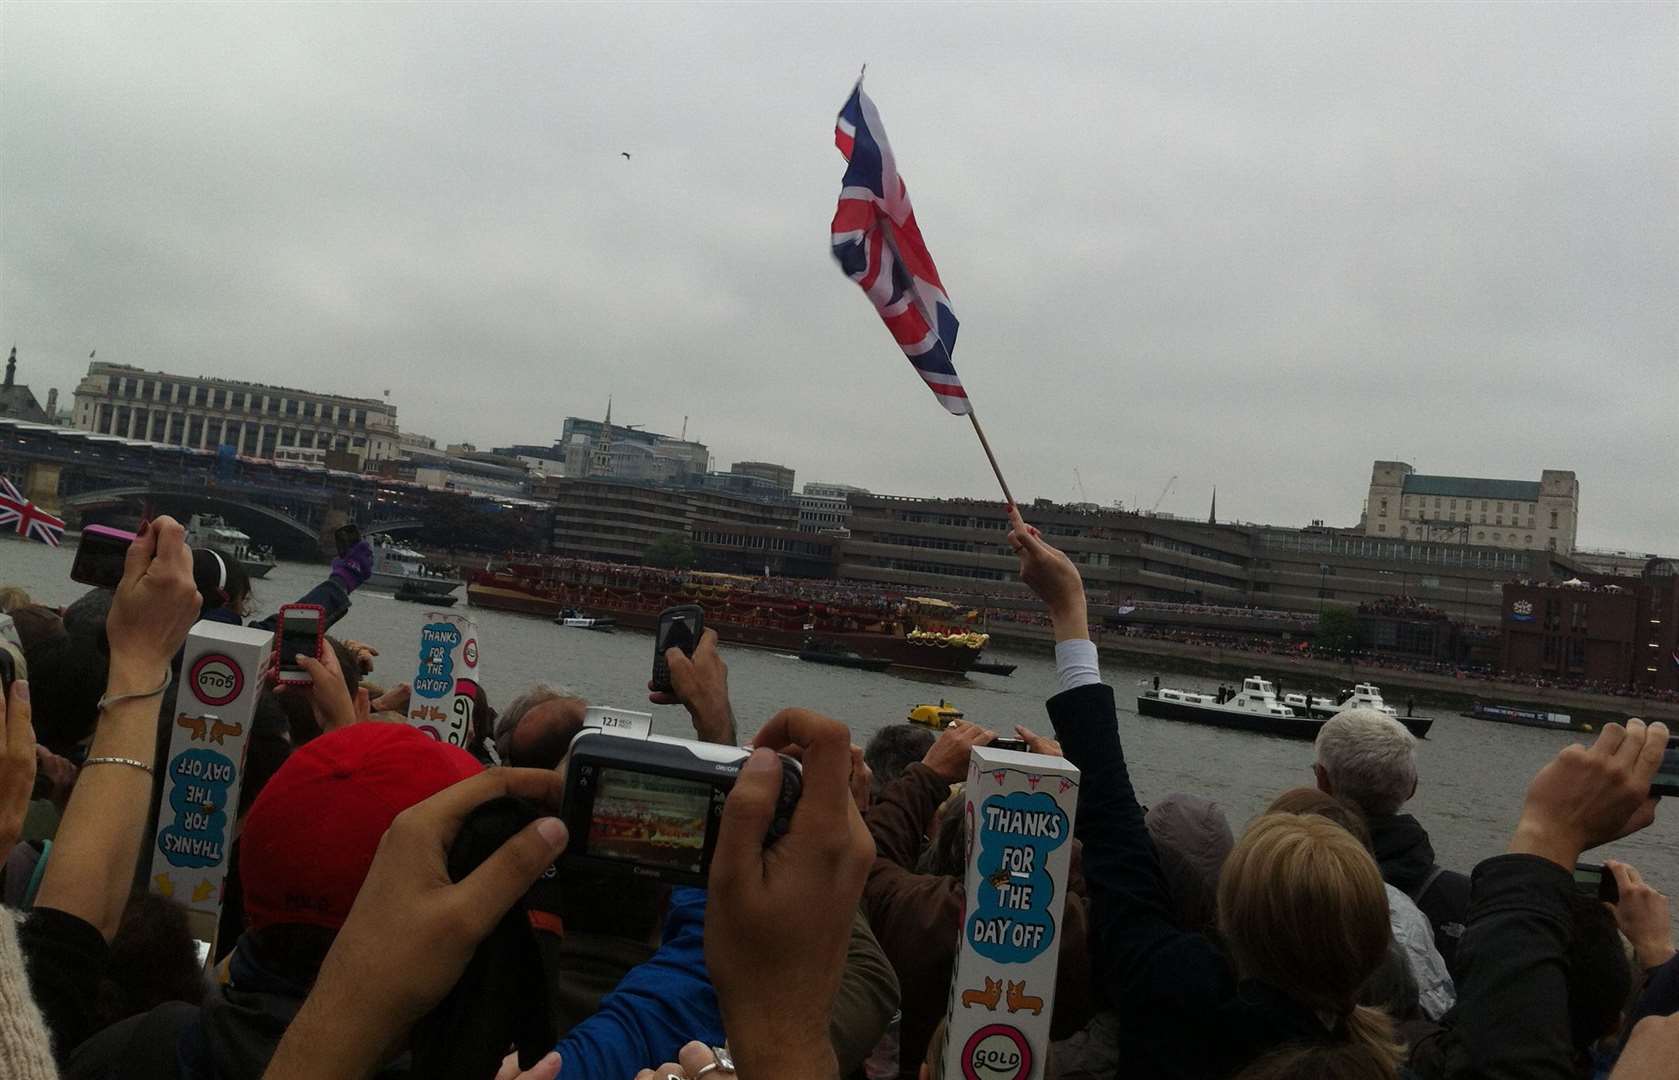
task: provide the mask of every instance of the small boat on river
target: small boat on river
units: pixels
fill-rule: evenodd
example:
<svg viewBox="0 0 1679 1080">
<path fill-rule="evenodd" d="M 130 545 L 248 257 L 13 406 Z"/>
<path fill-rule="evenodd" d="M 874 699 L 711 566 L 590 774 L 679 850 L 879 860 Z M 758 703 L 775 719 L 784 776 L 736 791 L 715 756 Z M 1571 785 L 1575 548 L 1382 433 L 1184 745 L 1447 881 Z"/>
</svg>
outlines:
<svg viewBox="0 0 1679 1080">
<path fill-rule="evenodd" d="M 1395 708 L 1386 704 L 1378 687 L 1368 682 L 1356 684 L 1352 690 L 1344 692 L 1338 700 L 1320 697 L 1309 698 L 1306 693 L 1290 693 L 1282 695 L 1282 702 L 1298 715 L 1326 719 L 1341 712 L 1356 708 L 1377 711 L 1400 722 L 1417 738 L 1427 737 L 1434 721 L 1432 717 L 1400 716 Z"/>
<path fill-rule="evenodd" d="M 610 617 L 587 615 L 575 609 L 567 608 L 558 613 L 553 620 L 556 624 L 569 628 L 577 628 L 609 633 L 616 629 L 616 620 Z"/>
<path fill-rule="evenodd" d="M 405 582 L 397 587 L 393 595 L 395 600 L 420 603 L 441 607 L 448 607 L 454 605 L 458 598 L 450 593 L 441 593 L 417 586 L 413 583 Z"/>
<path fill-rule="evenodd" d="M 1471 710 L 1460 714 L 1466 717 L 1494 722 L 1555 730 L 1589 732 L 1595 730 L 1593 723 L 1576 719 L 1567 713 L 1548 711 L 1529 707 L 1479 702 L 1472 702 Z"/>
<path fill-rule="evenodd" d="M 1313 739 L 1324 722 L 1320 719 L 1300 716 L 1280 702 L 1270 681 L 1259 676 L 1245 678 L 1241 691 L 1227 696 L 1224 691 L 1214 694 L 1164 687 L 1147 690 L 1138 696 L 1136 707 L 1140 715 L 1301 739 Z"/>
<path fill-rule="evenodd" d="M 812 638 L 806 641 L 798 656 L 801 661 L 874 672 L 882 671 L 891 666 L 891 659 L 882 657 L 866 657 L 855 651 L 843 648 L 823 639 Z"/>
<path fill-rule="evenodd" d="M 907 718 L 908 722 L 919 724 L 941 730 L 964 717 L 963 712 L 941 699 L 937 705 L 926 704 L 916 705 L 911 708 Z"/>
</svg>

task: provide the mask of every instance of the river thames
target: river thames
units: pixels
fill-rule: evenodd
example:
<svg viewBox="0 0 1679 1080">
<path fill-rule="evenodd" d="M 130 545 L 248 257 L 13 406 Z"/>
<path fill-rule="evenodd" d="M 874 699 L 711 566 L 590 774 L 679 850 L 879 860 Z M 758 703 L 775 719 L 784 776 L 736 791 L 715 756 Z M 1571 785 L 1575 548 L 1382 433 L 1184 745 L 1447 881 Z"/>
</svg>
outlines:
<svg viewBox="0 0 1679 1080">
<path fill-rule="evenodd" d="M 799 704 L 845 721 L 860 744 L 880 726 L 903 720 L 911 706 L 944 698 L 977 722 L 1001 731 L 1018 722 L 1047 733 L 1043 702 L 1055 689 L 1054 665 L 1047 655 L 991 652 L 988 657 L 1020 665 L 1011 677 L 976 675 L 960 678 L 865 672 L 806 664 L 786 654 L 726 646 L 731 694 L 743 740 L 779 708 Z M 1541 765 L 1576 736 L 1492 723 L 1438 712 L 1430 737 L 1418 743 L 1419 790 L 1407 807 L 1430 830 L 1441 865 L 1467 872 L 1478 860 L 1503 851 L 1520 809 L 1526 784 Z M 1216 798 L 1237 831 L 1284 788 L 1312 784 L 1311 744 L 1137 716 L 1134 696 L 1154 673 L 1150 668 L 1103 662 L 1103 677 L 1116 691 L 1126 755 L 1143 802 L 1180 790 Z M 478 620 L 486 689 L 498 708 L 532 683 L 546 681 L 569 688 L 594 703 L 654 712 L 654 730 L 669 735 L 691 734 L 683 709 L 647 705 L 645 687 L 651 664 L 651 634 L 623 630 L 608 634 L 559 627 L 539 617 L 467 608 L 463 597 L 452 610 Z M 381 651 L 371 680 L 385 685 L 413 678 L 418 659 L 418 632 L 428 607 L 365 591 L 354 594 L 352 610 L 333 628 L 334 635 L 362 640 Z M 0 540 L 0 584 L 21 585 L 39 602 L 67 605 L 85 590 L 68 578 L 73 549 Z M 1679 807 L 1664 809 L 1651 829 L 1586 856 L 1597 863 L 1607 854 L 1633 863 L 1664 893 L 1679 890 Z M 325 576 L 326 566 L 283 562 L 254 586 L 257 618 L 300 596 Z M 1162 677 L 1168 685 L 1211 690 L 1219 684 L 1214 678 L 1174 674 Z"/>
</svg>

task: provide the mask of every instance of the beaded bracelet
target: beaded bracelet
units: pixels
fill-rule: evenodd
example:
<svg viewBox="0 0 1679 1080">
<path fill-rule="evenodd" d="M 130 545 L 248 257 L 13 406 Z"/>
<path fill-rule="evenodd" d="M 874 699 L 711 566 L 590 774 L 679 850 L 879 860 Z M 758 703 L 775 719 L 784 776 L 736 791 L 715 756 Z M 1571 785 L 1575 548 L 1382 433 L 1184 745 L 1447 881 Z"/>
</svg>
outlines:
<svg viewBox="0 0 1679 1080">
<path fill-rule="evenodd" d="M 173 672 L 167 669 L 164 678 L 160 685 L 151 691 L 114 695 L 107 695 L 100 698 L 97 707 L 98 711 L 102 712 L 110 706 L 133 700 L 141 700 L 162 695 L 173 682 Z"/>
<path fill-rule="evenodd" d="M 149 774 L 154 774 L 153 767 L 147 763 L 136 759 L 112 756 L 99 756 L 86 759 L 82 764 L 82 768 L 94 765 L 107 764 L 122 765 L 139 769 Z"/>
</svg>

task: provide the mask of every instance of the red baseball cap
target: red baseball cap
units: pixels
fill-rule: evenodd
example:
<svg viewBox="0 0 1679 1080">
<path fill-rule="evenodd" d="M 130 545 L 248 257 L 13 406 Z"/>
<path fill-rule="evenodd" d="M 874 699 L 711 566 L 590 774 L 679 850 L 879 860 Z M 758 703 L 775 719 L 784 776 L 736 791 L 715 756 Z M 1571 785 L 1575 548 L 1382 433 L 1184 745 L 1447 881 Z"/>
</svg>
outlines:
<svg viewBox="0 0 1679 1080">
<path fill-rule="evenodd" d="M 380 839 L 399 813 L 482 769 L 465 751 L 438 741 L 406 724 L 366 721 L 317 737 L 291 755 L 266 785 L 249 810 L 240 838 L 239 868 L 245 911 L 252 930 L 275 924 L 308 924 L 337 929 L 343 924 L 372 863 Z"/>
</svg>

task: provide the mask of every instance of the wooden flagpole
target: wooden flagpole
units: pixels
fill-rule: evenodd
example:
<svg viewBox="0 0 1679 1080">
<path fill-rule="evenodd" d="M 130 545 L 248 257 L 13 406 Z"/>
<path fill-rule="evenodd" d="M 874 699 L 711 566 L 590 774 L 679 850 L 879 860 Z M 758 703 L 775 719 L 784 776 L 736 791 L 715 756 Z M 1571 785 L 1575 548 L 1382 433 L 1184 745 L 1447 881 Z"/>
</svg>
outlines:
<svg viewBox="0 0 1679 1080">
<path fill-rule="evenodd" d="M 967 414 L 983 449 L 993 472 L 1005 497 L 1007 504 L 1011 508 L 1015 506 L 1015 502 L 984 432 L 971 405 Z"/>
</svg>

